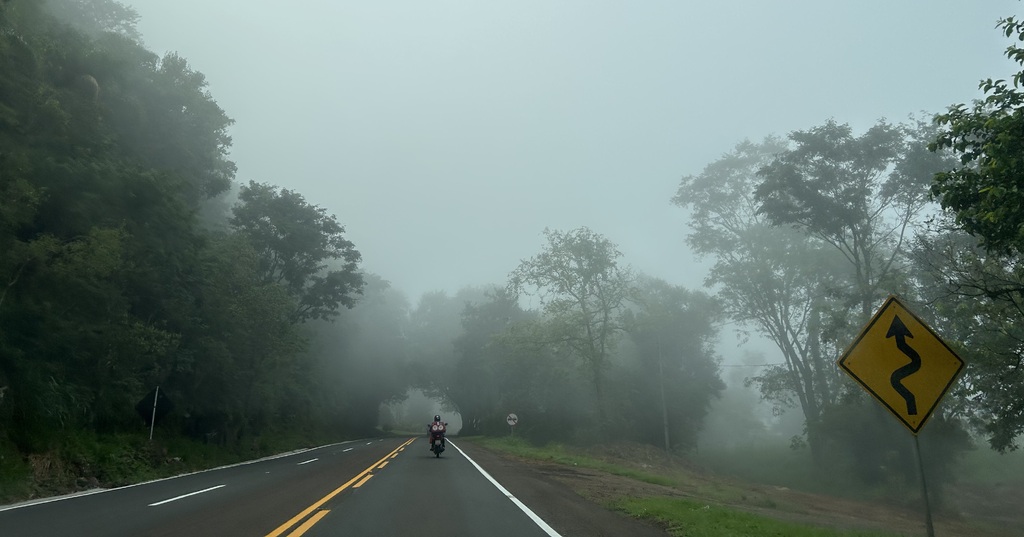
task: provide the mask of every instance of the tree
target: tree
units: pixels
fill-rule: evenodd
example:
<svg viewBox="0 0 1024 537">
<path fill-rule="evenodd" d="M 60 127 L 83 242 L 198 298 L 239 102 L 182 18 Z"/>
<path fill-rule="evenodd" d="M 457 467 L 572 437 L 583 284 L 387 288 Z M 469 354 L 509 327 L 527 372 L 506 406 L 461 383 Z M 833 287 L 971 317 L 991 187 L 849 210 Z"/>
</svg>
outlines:
<svg viewBox="0 0 1024 537">
<path fill-rule="evenodd" d="M 967 421 L 988 438 L 991 447 L 999 451 L 1015 450 L 1024 431 L 1024 400 L 1020 396 L 1024 383 L 1024 300 L 1020 290 L 1024 288 L 1024 267 L 1018 259 L 987 251 L 979 245 L 977 239 L 958 229 L 949 217 L 946 228 L 918 238 L 915 258 L 920 276 L 920 292 L 937 327 L 941 329 L 944 339 L 968 361 L 969 365 L 954 387 L 953 395 L 942 406 L 943 414 Z"/>
<path fill-rule="evenodd" d="M 860 308 L 860 318 L 865 321 L 886 293 L 900 291 L 898 273 L 906 259 L 905 243 L 914 224 L 927 202 L 927 184 L 932 173 L 940 168 L 941 156 L 926 157 L 923 140 L 928 133 L 917 135 L 908 127 L 879 122 L 860 136 L 854 136 L 851 127 L 830 120 L 821 126 L 789 134 L 794 146 L 785 150 L 759 169 L 758 175 L 762 180 L 756 190 L 758 209 L 773 225 L 790 225 L 813 236 L 834 248 L 845 257 L 850 266 L 853 286 L 850 296 L 851 304 Z M 926 127 L 918 125 L 918 132 Z"/>
<path fill-rule="evenodd" d="M 639 403 L 628 411 L 642 441 L 655 445 L 661 436 L 667 453 L 678 447 L 690 448 L 696 445 L 697 436 L 712 401 L 725 387 L 718 373 L 718 363 L 714 348 L 717 337 L 716 323 L 720 314 L 713 300 L 704 293 L 689 291 L 657 279 L 645 279 L 640 287 L 637 307 L 629 328 L 629 335 L 636 348 L 639 365 L 637 389 L 633 391 L 633 399 Z"/>
<path fill-rule="evenodd" d="M 339 306 L 352 307 L 355 303 L 355 295 L 361 293 L 363 280 L 358 268 L 360 255 L 351 242 L 344 238 L 344 228 L 321 207 L 308 204 L 300 193 L 270 185 L 251 182 L 239 192 L 241 203 L 233 209 L 232 225 L 250 240 L 260 257 L 259 277 L 262 281 L 282 285 L 296 301 L 296 308 L 292 315 L 294 322 L 303 322 L 310 319 L 330 319 L 336 316 Z"/>
<path fill-rule="evenodd" d="M 503 408 L 504 398 L 502 373 L 503 352 L 507 350 L 500 339 L 515 324 L 524 322 L 531 317 L 505 289 L 495 288 L 488 292 L 485 300 L 478 303 L 467 303 L 463 309 L 461 323 L 463 333 L 453 341 L 456 360 L 453 367 L 445 371 L 450 384 L 446 394 L 463 419 L 463 431 L 472 434 L 496 429 L 493 425 L 500 425 L 504 412 L 509 411 Z"/>
<path fill-rule="evenodd" d="M 715 288 L 726 316 L 750 326 L 776 344 L 783 358 L 783 364 L 770 367 L 755 379 L 764 397 L 782 408 L 798 405 L 804 416 L 808 441 L 815 460 L 821 464 L 825 449 L 820 423 L 825 410 L 834 403 L 839 379 L 832 356 L 821 345 L 826 332 L 824 317 L 830 306 L 831 289 L 843 286 L 844 279 L 833 253 L 808 240 L 806 235 L 790 228 L 774 226 L 759 209 L 759 203 L 754 194 L 760 182 L 758 171 L 787 149 L 786 141 L 769 136 L 760 143 L 742 142 L 730 153 L 705 167 L 700 175 L 683 177 L 673 203 L 691 210 L 688 243 L 699 256 L 714 256 L 715 262 L 705 283 Z"/>
<path fill-rule="evenodd" d="M 156 56 L 134 39 L 134 12 L 113 0 L 0 1 L 0 255 L 0 457 L 17 461 L 34 452 L 58 453 L 79 433 L 142 433 L 134 403 L 157 383 L 183 409 L 164 422 L 165 433 L 221 439 L 238 450 L 243 435 L 255 438 L 273 427 L 307 434 L 323 430 L 330 401 L 324 391 L 334 389 L 306 349 L 308 329 L 297 321 L 332 316 L 341 305 L 351 305 L 363 284 L 356 265 L 359 256 L 332 217 L 293 194 L 254 187 L 240 209 L 234 234 L 223 227 L 199 225 L 196 214 L 207 198 L 230 187 L 235 167 L 227 157 L 229 120 L 207 91 L 205 78 L 176 55 Z M 396 374 L 381 384 L 351 380 L 343 401 L 375 418 L 376 403 L 405 378 Z M 282 261 L 286 276 L 268 269 L 271 260 Z M 123 443 L 121 434 L 99 440 Z M 94 467 L 89 460 L 75 462 L 83 468 Z M 340 360 L 343 369 L 356 362 Z M 257 233 L 269 229 L 281 236 Z"/>
<path fill-rule="evenodd" d="M 75 81 L 92 66 L 107 65 L 107 74 L 144 71 L 149 65 L 111 62 L 112 49 L 54 20 L 35 2 L 17 2 L 0 13 L 0 90 L 5 104 L 0 112 L 0 210 L 0 274 L 4 286 L 0 299 L 0 375 L 12 380 L 7 399 L 19 426 L 0 428 L 19 435 L 19 445 L 26 450 L 39 448 L 64 427 L 104 430 L 133 424 L 133 398 L 149 389 L 142 386 L 179 345 L 178 329 L 200 319 L 193 299 L 196 253 L 201 244 L 183 196 L 186 181 L 165 171 L 147 167 L 120 143 L 94 93 L 83 92 Z M 126 93 L 155 84 L 143 75 L 120 87 Z M 162 137 L 176 132 L 172 126 L 163 126 Z M 140 51 L 139 44 L 115 49 Z"/>
<path fill-rule="evenodd" d="M 983 248 L 995 253 L 1019 255 L 1024 253 L 1024 148 L 1024 93 L 1020 90 L 1024 81 L 1024 70 L 1015 73 L 1011 81 L 986 79 L 978 86 L 987 96 L 974 102 L 972 108 L 962 104 L 952 105 L 947 112 L 936 117 L 938 124 L 944 126 L 929 147 L 933 150 L 951 149 L 959 158 L 959 165 L 935 175 L 931 190 L 945 209 L 952 212 L 958 225 L 981 241 Z M 1018 41 L 1024 41 L 1024 21 L 1018 21 L 1011 17 L 1001 20 L 999 25 L 1007 38 L 1017 34 Z M 1006 49 L 1006 57 L 1024 66 L 1024 48 L 1012 45 Z"/>
<path fill-rule="evenodd" d="M 266 426 L 280 425 L 279 407 L 309 389 L 302 385 L 309 377 L 304 361 L 305 339 L 293 322 L 294 300 L 283 287 L 261 279 L 261 259 L 245 236 L 235 234 L 216 238 L 201 254 L 199 292 L 204 307 L 201 313 L 204 322 L 196 331 L 183 330 L 188 347 L 182 351 L 195 359 L 177 363 L 168 373 L 169 392 L 181 394 L 177 399 L 186 403 L 193 420 L 202 420 L 202 426 L 217 432 L 223 442 L 237 445 L 244 436 L 258 436 Z"/>
<path fill-rule="evenodd" d="M 415 383 L 425 393 L 461 415 L 464 434 L 507 434 L 505 418 L 510 411 L 523 416 L 524 424 L 517 428 L 517 435 L 540 441 L 573 439 L 587 422 L 584 406 L 591 399 L 580 393 L 586 384 L 572 363 L 557 359 L 547 324 L 541 322 L 539 312 L 522 310 L 518 299 L 505 288 L 479 288 L 467 287 L 450 296 L 443 292 L 425 293 L 410 315 L 409 348 L 414 361 Z"/>
<path fill-rule="evenodd" d="M 824 356 L 836 356 L 855 335 L 855 330 L 868 320 L 874 308 L 887 293 L 908 293 L 912 289 L 904 270 L 909 258 L 907 241 L 927 203 L 927 183 L 932 173 L 941 168 L 944 156 L 927 152 L 925 141 L 934 130 L 924 124 L 894 125 L 881 121 L 857 137 L 849 126 L 829 121 L 821 126 L 790 134 L 791 145 L 756 172 L 761 180 L 755 192 L 759 212 L 774 226 L 789 226 L 809 236 L 813 248 L 831 248 L 845 260 L 845 266 L 833 266 L 831 281 L 822 281 L 809 302 L 807 351 L 819 364 Z M 834 401 L 839 392 L 819 366 L 816 390 Z M 809 429 L 820 423 L 822 407 L 816 418 L 807 420 Z"/>
<path fill-rule="evenodd" d="M 540 301 L 553 344 L 565 347 L 570 354 L 581 361 L 588 373 L 597 398 L 599 414 L 604 415 L 604 387 L 608 361 L 623 327 L 619 318 L 632 291 L 633 277 L 629 269 L 619 266 L 620 253 L 613 243 L 585 226 L 568 232 L 544 230 L 547 243 L 542 252 L 523 262 L 511 273 L 508 289 L 515 296 L 525 295 L 536 296 Z"/>
<path fill-rule="evenodd" d="M 963 104 L 950 105 L 946 113 L 935 116 L 941 128 L 928 148 L 934 151 L 950 150 L 959 160 L 935 175 L 930 190 L 954 225 L 974 238 L 972 242 L 950 228 L 926 241 L 921 240 L 920 258 L 931 279 L 922 283 L 923 292 L 934 302 L 936 315 L 961 343 L 970 363 L 961 382 L 966 407 L 978 427 L 986 433 L 992 448 L 1002 451 L 1017 449 L 1020 436 L 1024 431 L 1024 410 L 1019 395 L 1024 386 L 1024 306 L 1024 151 L 1024 68 L 1013 75 L 1011 81 L 984 79 L 978 86 L 986 96 L 969 107 Z M 999 21 L 998 27 L 1007 38 L 1016 37 L 1018 43 L 1024 40 L 1024 23 L 1011 17 Z M 1024 47 L 1011 43 L 1004 54 L 1024 67 Z"/>
</svg>

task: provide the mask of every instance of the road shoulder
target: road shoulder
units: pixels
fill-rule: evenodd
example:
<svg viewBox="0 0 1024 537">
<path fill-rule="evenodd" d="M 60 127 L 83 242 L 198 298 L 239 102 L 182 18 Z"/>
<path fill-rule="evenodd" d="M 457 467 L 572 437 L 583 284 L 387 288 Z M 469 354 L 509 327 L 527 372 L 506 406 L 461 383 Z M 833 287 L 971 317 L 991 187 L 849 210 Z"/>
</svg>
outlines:
<svg viewBox="0 0 1024 537">
<path fill-rule="evenodd" d="M 470 441 L 456 441 L 459 446 L 497 481 L 564 537 L 582 536 L 607 537 L 628 535 L 632 537 L 665 537 L 672 534 L 652 523 L 631 518 L 621 513 L 615 512 L 581 496 L 569 486 L 561 482 L 541 467 L 526 464 L 511 457 L 482 447 Z"/>
</svg>

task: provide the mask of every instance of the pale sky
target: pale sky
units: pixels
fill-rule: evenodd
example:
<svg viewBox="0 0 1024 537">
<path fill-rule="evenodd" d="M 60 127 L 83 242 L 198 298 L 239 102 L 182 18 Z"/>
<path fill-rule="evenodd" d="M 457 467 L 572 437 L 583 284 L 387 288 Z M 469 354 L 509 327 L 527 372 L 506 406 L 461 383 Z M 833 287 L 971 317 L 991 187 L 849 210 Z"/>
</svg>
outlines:
<svg viewBox="0 0 1024 537">
<path fill-rule="evenodd" d="M 154 52 L 176 51 L 207 77 L 212 95 L 235 123 L 231 130 L 238 182 L 266 182 L 297 191 L 337 216 L 363 257 L 362 267 L 389 280 L 414 301 L 427 290 L 453 293 L 465 285 L 505 284 L 508 273 L 543 246 L 542 230 L 587 226 L 616 242 L 633 268 L 689 288 L 700 288 L 706 265 L 696 263 L 685 244 L 687 214 L 670 203 L 681 176 L 698 173 L 740 141 L 810 128 L 833 118 L 861 130 L 881 118 L 902 122 L 909 114 L 942 112 L 948 105 L 978 98 L 981 78 L 1009 78 L 1018 69 L 1002 56 L 1009 41 L 994 28 L 997 18 L 1022 15 L 1019 0 L 610 1 L 407 1 L 121 0 L 139 11 L 144 42 Z"/>
</svg>

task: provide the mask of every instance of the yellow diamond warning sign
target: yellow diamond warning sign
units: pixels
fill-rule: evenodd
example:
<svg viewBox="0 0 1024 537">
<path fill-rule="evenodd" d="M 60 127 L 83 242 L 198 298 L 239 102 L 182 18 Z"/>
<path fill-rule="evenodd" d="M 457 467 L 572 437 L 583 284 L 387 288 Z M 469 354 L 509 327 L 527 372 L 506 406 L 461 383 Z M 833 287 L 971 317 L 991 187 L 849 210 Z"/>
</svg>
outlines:
<svg viewBox="0 0 1024 537">
<path fill-rule="evenodd" d="M 894 297 L 890 296 L 839 360 L 838 365 L 890 411 L 915 434 L 919 432 L 939 402 L 951 386 L 964 365 L 963 360 L 951 349 L 922 321 Z"/>
</svg>

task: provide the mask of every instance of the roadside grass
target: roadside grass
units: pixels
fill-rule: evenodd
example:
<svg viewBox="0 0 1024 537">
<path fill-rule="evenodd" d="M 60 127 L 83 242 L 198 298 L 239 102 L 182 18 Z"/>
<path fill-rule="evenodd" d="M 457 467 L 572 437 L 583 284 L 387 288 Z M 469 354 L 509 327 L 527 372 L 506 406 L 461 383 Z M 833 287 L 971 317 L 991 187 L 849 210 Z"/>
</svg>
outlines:
<svg viewBox="0 0 1024 537">
<path fill-rule="evenodd" d="M 815 493 L 835 493 L 837 489 L 847 491 L 861 487 L 854 483 L 846 481 L 844 473 L 837 473 L 824 480 L 816 472 L 806 451 L 799 451 L 783 445 L 767 443 L 745 449 L 723 449 L 705 450 L 693 457 L 694 461 L 718 475 L 730 476 L 745 481 L 783 487 Z"/>
<path fill-rule="evenodd" d="M 755 489 L 744 483 L 751 474 L 758 475 L 769 483 L 789 469 L 796 469 L 796 476 L 779 482 L 777 487 L 797 489 L 818 482 L 805 470 L 806 463 L 793 456 L 782 462 L 767 455 L 746 461 L 745 470 L 722 474 L 724 479 L 710 477 L 702 470 L 691 469 L 684 465 L 677 465 L 667 474 L 657 475 L 628 468 L 581 454 L 570 447 L 558 444 L 534 446 L 521 439 L 477 437 L 465 438 L 484 447 L 523 458 L 594 469 L 608 473 L 688 491 L 685 496 L 701 498 L 701 503 L 688 499 L 663 496 L 639 497 L 624 497 L 604 502 L 608 508 L 621 511 L 635 517 L 659 521 L 674 535 L 690 537 L 894 537 L 900 534 L 824 527 L 780 520 L 776 517 L 753 514 L 739 506 L 775 511 L 782 518 L 809 514 L 808 507 L 782 495 L 775 495 Z M 713 476 L 719 473 L 704 466 Z"/>
<path fill-rule="evenodd" d="M 543 446 L 534 446 L 522 439 L 481 437 L 474 437 L 466 439 L 495 451 L 500 451 L 526 459 L 537 460 L 593 469 L 649 483 L 677 488 L 684 482 L 694 489 L 696 494 L 711 501 L 723 503 L 733 503 L 800 513 L 804 512 L 803 508 L 797 505 L 783 504 L 778 500 L 766 494 L 758 493 L 740 485 L 733 485 L 725 481 L 710 481 L 696 478 L 694 474 L 684 468 L 678 468 L 671 475 L 653 474 L 614 464 L 580 454 L 570 448 L 560 444 L 550 444 Z"/>
<path fill-rule="evenodd" d="M 666 486 L 676 486 L 679 481 L 674 478 L 641 471 L 619 465 L 612 464 L 595 458 L 576 453 L 560 444 L 549 444 L 541 447 L 535 446 L 522 439 L 513 438 L 472 437 L 465 439 L 496 451 L 500 451 L 523 458 L 551 462 L 566 465 L 593 469 L 616 475 L 627 477 L 648 483 Z"/>
<path fill-rule="evenodd" d="M 710 450 L 693 457 L 695 462 L 716 475 L 729 477 L 740 481 L 790 489 L 804 492 L 873 503 L 880 503 L 914 509 L 920 504 L 920 490 L 917 482 L 904 482 L 897 476 L 872 484 L 860 480 L 848 467 L 832 467 L 824 471 L 816 468 L 806 450 L 796 450 L 780 444 L 766 444 L 752 448 Z M 933 508 L 941 510 L 942 501 L 941 491 L 933 480 L 931 489 Z"/>
<path fill-rule="evenodd" d="M 897 534 L 816 527 L 773 519 L 736 510 L 677 498 L 650 497 L 624 499 L 614 502 L 611 506 L 634 517 L 655 520 L 664 525 L 672 535 L 691 537 L 747 537 L 751 536 L 768 537 L 897 537 Z"/>
<path fill-rule="evenodd" d="M 618 464 L 567 445 L 533 446 L 523 439 L 472 437 L 466 439 L 487 448 L 522 458 L 592 469 L 673 488 L 678 492 L 651 492 L 649 496 L 627 497 L 622 494 L 597 494 L 592 498 L 610 508 L 663 523 L 677 535 L 700 536 L 887 537 L 902 534 L 847 527 L 833 527 L 800 492 L 915 512 L 920 509 L 918 486 L 892 480 L 869 486 L 838 468 L 824 477 L 812 467 L 806 453 L 781 446 L 763 446 L 759 449 L 717 450 L 678 460 L 662 468 L 652 451 L 644 454 L 642 449 L 613 454 L 611 459 L 630 459 Z M 983 448 L 964 454 L 952 482 L 930 491 L 933 509 L 960 535 L 1018 535 L 1024 519 L 1012 513 L 1012 499 L 1024 490 L 1024 453 L 999 454 Z M 942 508 L 942 493 L 957 500 Z M 810 520 L 822 520 L 818 526 Z M 644 469 L 651 463 L 651 472 Z"/>
<path fill-rule="evenodd" d="M 766 494 L 756 492 L 744 487 L 731 485 L 723 482 L 709 482 L 711 483 L 696 485 L 694 495 L 711 501 L 729 504 L 739 504 L 762 508 L 766 508 L 799 513 L 806 511 L 800 506 L 782 502 Z"/>
</svg>

